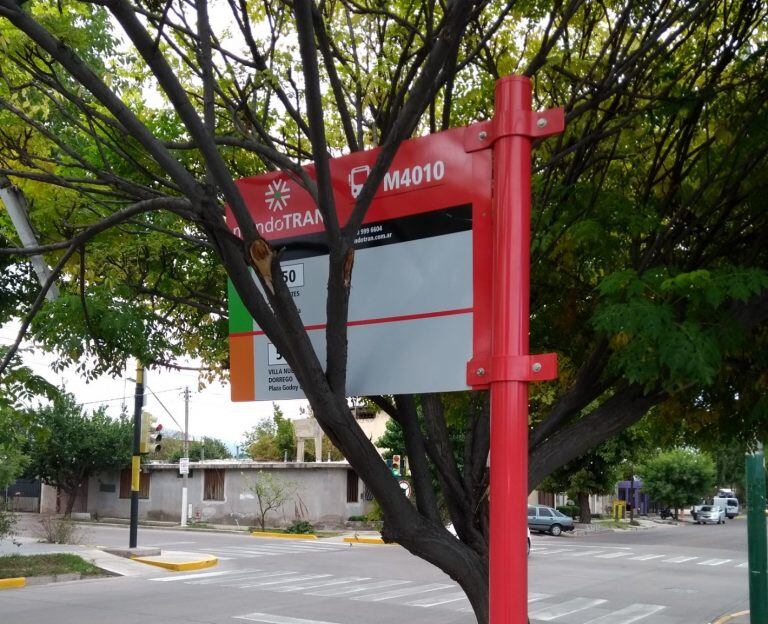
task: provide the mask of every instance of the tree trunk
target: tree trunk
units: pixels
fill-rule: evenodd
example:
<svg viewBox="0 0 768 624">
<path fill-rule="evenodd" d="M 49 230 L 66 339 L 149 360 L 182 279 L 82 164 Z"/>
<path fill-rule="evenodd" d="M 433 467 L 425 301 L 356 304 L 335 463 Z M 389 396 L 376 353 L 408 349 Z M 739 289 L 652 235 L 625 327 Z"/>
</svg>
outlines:
<svg viewBox="0 0 768 624">
<path fill-rule="evenodd" d="M 591 524 L 591 511 L 589 498 L 589 494 L 585 492 L 577 492 L 577 498 L 580 509 L 580 517 L 581 523 L 586 524 Z"/>
<path fill-rule="evenodd" d="M 62 488 L 62 489 L 67 497 L 67 501 L 64 513 L 65 517 L 70 517 L 75 503 L 77 494 L 79 490 L 79 486 L 77 486 L 71 490 L 66 489 Z"/>
</svg>

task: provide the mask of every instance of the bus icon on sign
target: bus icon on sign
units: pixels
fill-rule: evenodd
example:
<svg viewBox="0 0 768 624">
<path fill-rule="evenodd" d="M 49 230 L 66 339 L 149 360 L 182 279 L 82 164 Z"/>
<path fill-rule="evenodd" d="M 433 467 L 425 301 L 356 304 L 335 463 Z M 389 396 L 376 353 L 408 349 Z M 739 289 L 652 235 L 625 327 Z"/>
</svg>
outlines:
<svg viewBox="0 0 768 624">
<path fill-rule="evenodd" d="M 353 198 L 358 198 L 364 184 L 367 179 L 370 172 L 370 166 L 366 165 L 361 165 L 350 170 L 348 179 L 351 193 Z"/>
</svg>

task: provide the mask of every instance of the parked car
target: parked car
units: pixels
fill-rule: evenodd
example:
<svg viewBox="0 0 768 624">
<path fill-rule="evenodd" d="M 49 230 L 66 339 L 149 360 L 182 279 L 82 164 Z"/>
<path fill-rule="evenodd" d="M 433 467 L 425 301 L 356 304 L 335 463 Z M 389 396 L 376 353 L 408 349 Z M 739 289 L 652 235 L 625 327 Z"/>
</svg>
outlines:
<svg viewBox="0 0 768 624">
<path fill-rule="evenodd" d="M 528 528 L 539 532 L 547 532 L 554 536 L 558 536 L 564 531 L 572 531 L 574 527 L 573 519 L 553 508 L 541 505 L 528 505 Z"/>
<path fill-rule="evenodd" d="M 722 507 L 711 505 L 703 505 L 698 509 L 696 517 L 696 524 L 707 524 L 709 523 L 724 524 L 726 520 L 725 509 Z"/>
<path fill-rule="evenodd" d="M 531 547 L 531 542 L 530 527 L 527 530 L 527 554 L 530 555 Z M 449 523 L 446 528 L 451 534 L 457 537 L 456 531 L 453 523 Z"/>
</svg>

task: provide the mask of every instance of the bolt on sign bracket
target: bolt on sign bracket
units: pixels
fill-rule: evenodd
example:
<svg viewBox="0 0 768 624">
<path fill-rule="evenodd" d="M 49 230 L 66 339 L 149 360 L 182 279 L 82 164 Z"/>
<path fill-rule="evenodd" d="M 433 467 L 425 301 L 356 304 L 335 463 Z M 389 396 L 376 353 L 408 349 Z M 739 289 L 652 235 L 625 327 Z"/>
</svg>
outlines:
<svg viewBox="0 0 768 624">
<path fill-rule="evenodd" d="M 482 356 L 476 356 L 467 363 L 467 383 L 475 390 L 488 388 L 492 382 L 501 381 L 514 381 L 537 382 L 551 380 L 557 378 L 557 353 L 552 353 L 521 356 L 498 357 Z"/>
</svg>

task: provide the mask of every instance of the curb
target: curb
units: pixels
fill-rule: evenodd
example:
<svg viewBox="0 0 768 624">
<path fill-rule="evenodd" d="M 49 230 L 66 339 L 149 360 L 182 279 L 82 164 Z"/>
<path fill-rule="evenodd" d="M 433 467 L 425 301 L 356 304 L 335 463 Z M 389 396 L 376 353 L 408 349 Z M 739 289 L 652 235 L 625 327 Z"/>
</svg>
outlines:
<svg viewBox="0 0 768 624">
<path fill-rule="evenodd" d="M 291 534 L 272 532 L 251 532 L 251 536 L 256 537 L 262 537 L 277 538 L 288 539 L 311 540 L 315 540 L 319 538 L 313 534 Z"/>
<path fill-rule="evenodd" d="M 377 544 L 387 544 L 380 538 L 373 538 L 351 537 L 345 537 L 342 542 L 348 543 Z"/>
<path fill-rule="evenodd" d="M 723 615 L 718 618 L 711 623 L 714 624 L 725 624 L 730 621 L 734 618 L 750 614 L 750 610 L 745 610 L 736 613 Z"/>
<path fill-rule="evenodd" d="M 26 584 L 26 577 L 16 577 L 14 578 L 10 578 L 0 579 L 0 590 L 4 589 L 19 588 L 23 588 Z"/>
<path fill-rule="evenodd" d="M 138 562 L 147 564 L 173 571 L 186 571 L 203 569 L 217 565 L 218 558 L 211 556 L 207 558 L 194 561 L 182 562 L 175 562 L 151 558 L 152 557 L 132 557 L 131 559 Z"/>
</svg>

